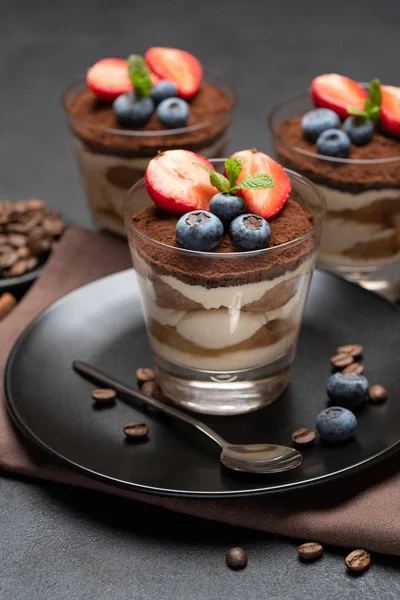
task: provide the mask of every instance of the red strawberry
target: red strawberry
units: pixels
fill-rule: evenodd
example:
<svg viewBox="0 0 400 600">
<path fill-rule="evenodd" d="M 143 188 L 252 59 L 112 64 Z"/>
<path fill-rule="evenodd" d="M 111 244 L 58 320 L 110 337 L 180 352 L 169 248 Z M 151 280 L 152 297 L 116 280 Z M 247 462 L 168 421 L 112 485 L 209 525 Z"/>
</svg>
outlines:
<svg viewBox="0 0 400 600">
<path fill-rule="evenodd" d="M 176 83 L 178 90 L 178 95 L 184 98 L 188 99 L 194 96 L 198 90 L 202 79 L 203 73 L 201 64 L 198 59 L 188 52 L 172 48 L 160 47 L 151 47 L 146 52 L 144 57 L 149 69 L 161 79 L 166 79 Z"/>
<path fill-rule="evenodd" d="M 132 90 L 132 85 L 128 73 L 127 60 L 116 58 L 106 58 L 97 62 L 88 70 L 86 80 L 88 86 L 100 99 L 111 103 L 115 98 L 122 94 Z"/>
<path fill-rule="evenodd" d="M 382 101 L 380 117 L 382 126 L 386 133 L 393 136 L 400 136 L 400 87 L 381 85 L 382 97 Z"/>
<path fill-rule="evenodd" d="M 217 192 L 216 188 L 211 185 L 209 175 L 205 170 L 192 163 L 197 162 L 214 171 L 212 164 L 205 158 L 190 151 L 184 150 L 170 150 L 161 153 L 150 161 L 145 174 L 145 181 L 148 192 L 155 204 L 168 212 L 182 214 L 195 210 L 207 210 L 211 199 Z"/>
<path fill-rule="evenodd" d="M 266 154 L 253 150 L 244 150 L 234 153 L 231 157 L 237 156 L 242 159 L 243 165 L 238 179 L 236 183 L 240 183 L 246 176 L 256 173 L 265 173 L 270 175 L 274 181 L 274 187 L 268 189 L 254 190 L 249 189 L 241 190 L 238 193 L 244 200 L 246 204 L 246 212 L 254 213 L 268 220 L 276 215 L 281 211 L 287 200 L 291 191 L 291 183 L 289 178 L 282 166 Z"/>
<path fill-rule="evenodd" d="M 348 115 L 348 107 L 356 108 L 360 110 L 364 110 L 364 103 L 368 96 L 367 91 L 356 82 L 349 78 L 336 74 L 332 73 L 318 76 L 312 81 L 311 88 L 311 94 L 316 107 L 328 108 L 334 111 L 344 120 Z"/>
</svg>

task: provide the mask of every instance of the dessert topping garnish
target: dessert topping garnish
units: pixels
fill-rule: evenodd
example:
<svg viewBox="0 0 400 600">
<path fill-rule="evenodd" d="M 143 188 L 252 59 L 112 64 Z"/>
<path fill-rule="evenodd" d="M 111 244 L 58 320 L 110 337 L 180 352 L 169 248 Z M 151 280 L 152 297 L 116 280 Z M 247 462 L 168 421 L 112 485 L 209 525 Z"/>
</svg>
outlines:
<svg viewBox="0 0 400 600">
<path fill-rule="evenodd" d="M 382 126 L 386 133 L 396 137 L 400 136 L 400 87 L 381 85 L 382 97 L 382 101 L 380 118 Z"/>
<path fill-rule="evenodd" d="M 132 86 L 127 67 L 127 61 L 119 58 L 106 58 L 97 62 L 87 71 L 86 81 L 89 88 L 99 99 L 107 102 L 111 102 L 120 95 L 132 90 Z"/>
<path fill-rule="evenodd" d="M 113 107 L 118 123 L 123 126 L 130 127 L 140 127 L 147 123 L 154 111 L 154 105 L 153 101 L 150 97 L 151 87 L 152 87 L 149 70 L 142 57 L 134 54 L 129 56 L 127 63 L 127 67 L 131 83 L 134 90 L 122 94 L 115 99 L 113 103 Z"/>
<path fill-rule="evenodd" d="M 351 106 L 347 109 L 348 114 L 357 116 L 358 118 L 355 124 L 362 124 L 366 119 L 371 120 L 373 124 L 377 124 L 379 120 L 382 101 L 382 96 L 381 85 L 379 79 L 372 79 L 369 85 L 368 97 L 364 102 L 363 109 Z"/>
<path fill-rule="evenodd" d="M 145 54 L 145 60 L 149 68 L 153 72 L 161 79 L 166 79 L 171 81 L 176 84 L 179 96 L 186 99 L 193 97 L 199 89 L 202 80 L 203 72 L 201 64 L 199 60 L 187 51 L 165 47 L 150 47 Z"/>
<path fill-rule="evenodd" d="M 344 120 L 348 115 L 348 110 L 351 106 L 361 111 L 364 111 L 364 103 L 368 98 L 366 90 L 358 83 L 347 77 L 337 74 L 332 73 L 320 75 L 312 81 L 311 88 L 311 94 L 316 107 L 329 108 L 338 114 Z"/>
</svg>

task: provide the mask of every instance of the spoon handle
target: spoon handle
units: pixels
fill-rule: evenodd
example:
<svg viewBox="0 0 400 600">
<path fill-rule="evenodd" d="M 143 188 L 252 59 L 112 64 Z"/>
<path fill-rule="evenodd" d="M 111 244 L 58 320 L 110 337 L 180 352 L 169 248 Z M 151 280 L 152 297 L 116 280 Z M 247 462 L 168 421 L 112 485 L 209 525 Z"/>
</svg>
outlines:
<svg viewBox="0 0 400 600">
<path fill-rule="evenodd" d="M 132 404 L 132 400 L 139 401 L 153 407 L 169 416 L 182 421 L 194 427 L 215 442 L 222 448 L 226 445 L 226 441 L 222 438 L 214 431 L 202 422 L 187 414 L 152 397 L 148 397 L 136 389 L 126 385 L 103 372 L 91 365 L 82 361 L 76 360 L 73 363 L 74 370 L 89 380 L 97 384 L 114 389 L 121 398 Z M 140 408 L 139 403 L 135 402 L 135 407 Z"/>
</svg>

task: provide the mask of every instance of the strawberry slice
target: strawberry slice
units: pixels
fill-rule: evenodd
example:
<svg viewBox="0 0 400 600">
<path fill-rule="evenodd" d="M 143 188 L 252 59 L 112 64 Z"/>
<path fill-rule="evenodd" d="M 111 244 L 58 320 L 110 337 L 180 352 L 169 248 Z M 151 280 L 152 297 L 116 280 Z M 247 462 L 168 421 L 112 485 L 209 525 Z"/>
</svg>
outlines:
<svg viewBox="0 0 400 600">
<path fill-rule="evenodd" d="M 211 199 L 217 192 L 216 188 L 210 184 L 209 174 L 203 169 L 193 163 L 198 162 L 212 170 L 215 170 L 211 163 L 205 158 L 190 151 L 184 150 L 170 150 L 161 153 L 150 161 L 145 174 L 145 182 L 149 195 L 157 206 L 171 213 L 184 214 L 193 210 L 207 210 Z"/>
<path fill-rule="evenodd" d="M 166 79 L 176 83 L 178 90 L 178 95 L 183 98 L 189 99 L 195 95 L 199 88 L 203 74 L 202 66 L 198 59 L 186 51 L 172 48 L 162 47 L 151 47 L 146 52 L 144 57 L 149 69 L 161 79 Z"/>
<path fill-rule="evenodd" d="M 360 110 L 364 110 L 364 103 L 368 96 L 367 92 L 361 85 L 349 78 L 338 74 L 331 73 L 318 76 L 312 81 L 311 88 L 311 94 L 316 107 L 328 108 L 334 111 L 344 120 L 348 115 L 348 107 L 356 108 Z"/>
<path fill-rule="evenodd" d="M 106 58 L 97 62 L 88 70 L 86 80 L 88 86 L 97 97 L 104 101 L 111 102 L 117 97 L 122 94 L 132 90 L 132 85 L 128 73 L 127 60 L 116 58 Z"/>
<path fill-rule="evenodd" d="M 381 85 L 382 97 L 382 101 L 380 117 L 381 124 L 386 133 L 393 136 L 400 136 L 400 87 Z"/>
<path fill-rule="evenodd" d="M 254 190 L 248 189 L 240 190 L 238 193 L 244 200 L 246 204 L 246 212 L 257 214 L 267 220 L 277 215 L 283 208 L 288 198 L 291 191 L 291 183 L 289 178 L 282 166 L 266 154 L 254 150 L 245 150 L 234 153 L 230 158 L 237 156 L 241 158 L 243 162 L 242 168 L 236 184 L 240 183 L 245 177 L 255 173 L 265 173 L 270 175 L 274 181 L 274 187 L 268 189 Z"/>
</svg>

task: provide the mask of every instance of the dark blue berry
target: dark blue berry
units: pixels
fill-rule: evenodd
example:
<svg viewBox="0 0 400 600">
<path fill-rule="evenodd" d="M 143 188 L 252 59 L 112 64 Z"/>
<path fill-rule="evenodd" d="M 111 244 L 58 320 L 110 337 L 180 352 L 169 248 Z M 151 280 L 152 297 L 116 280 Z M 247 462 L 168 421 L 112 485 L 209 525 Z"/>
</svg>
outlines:
<svg viewBox="0 0 400 600">
<path fill-rule="evenodd" d="M 301 123 L 302 129 L 305 137 L 312 141 L 316 141 L 322 132 L 328 129 L 335 129 L 340 127 L 340 116 L 332 110 L 323 108 L 319 108 L 310 111 L 303 116 Z"/>
<path fill-rule="evenodd" d="M 187 102 L 180 98 L 169 98 L 162 101 L 157 108 L 157 114 L 158 118 L 163 125 L 168 128 L 175 128 L 184 127 L 187 123 L 189 116 L 189 106 Z"/>
<path fill-rule="evenodd" d="M 373 136 L 375 129 L 374 125 L 372 121 L 368 119 L 359 119 L 358 117 L 350 116 L 344 121 L 343 128 L 344 132 L 348 135 L 352 143 L 358 146 L 366 144 L 370 142 Z"/>
<path fill-rule="evenodd" d="M 319 154 L 335 157 L 344 158 L 348 157 L 351 144 L 350 139 L 346 133 L 338 129 L 328 129 L 321 133 L 317 140 L 317 150 Z"/>
<path fill-rule="evenodd" d="M 161 103 L 165 99 L 177 96 L 177 86 L 172 82 L 167 80 L 163 80 L 151 88 L 151 96 L 156 106 Z"/>
<path fill-rule="evenodd" d="M 232 194 L 226 193 L 218 193 L 212 197 L 209 207 L 211 212 L 224 222 L 231 222 L 235 218 L 245 212 L 245 204 L 242 198 Z"/>
<path fill-rule="evenodd" d="M 354 408 L 366 400 L 369 385 L 367 379 L 362 375 L 354 373 L 337 372 L 328 379 L 327 388 L 327 392 L 330 399 L 336 404 L 350 409 Z"/>
<path fill-rule="evenodd" d="M 208 251 L 218 246 L 224 233 L 224 227 L 219 218 L 210 212 L 206 211 L 193 211 L 183 215 L 178 221 L 176 227 L 176 236 L 177 240 L 184 248 L 199 251 Z"/>
<path fill-rule="evenodd" d="M 332 407 L 322 411 L 317 417 L 316 426 L 318 432 L 321 438 L 332 443 L 338 443 L 347 441 L 353 436 L 357 423 L 356 418 L 352 412 L 342 407 Z"/>
<path fill-rule="evenodd" d="M 140 127 L 148 122 L 154 110 L 154 103 L 150 97 L 137 98 L 135 92 L 128 92 L 117 97 L 113 103 L 113 107 L 118 123 L 123 126 L 128 127 Z"/>
<path fill-rule="evenodd" d="M 230 223 L 230 236 L 233 244 L 238 250 L 247 251 L 255 250 L 267 247 L 269 242 L 271 231 L 270 227 L 267 221 L 258 215 L 252 214 L 245 214 L 237 217 Z"/>
</svg>

